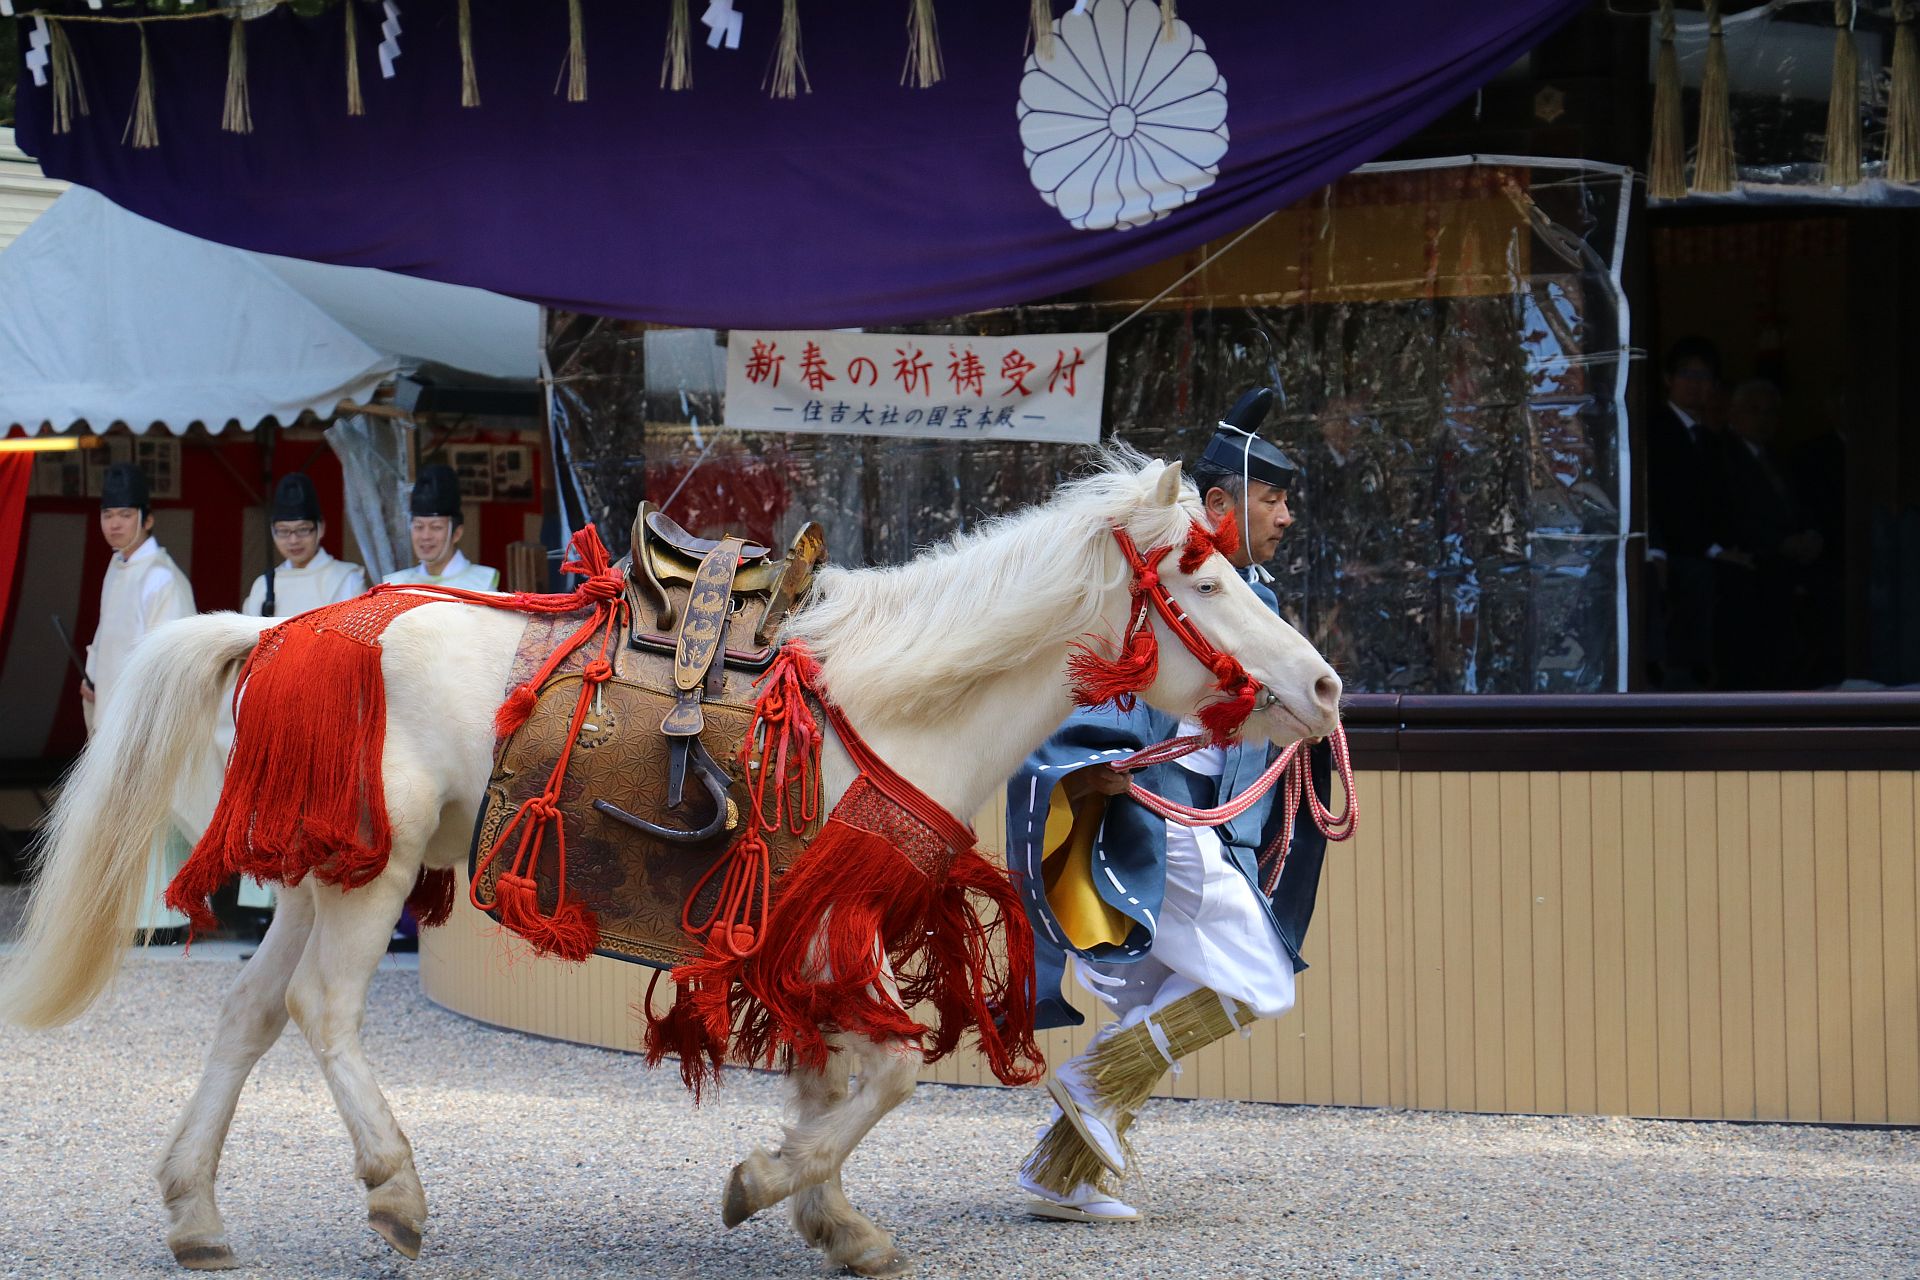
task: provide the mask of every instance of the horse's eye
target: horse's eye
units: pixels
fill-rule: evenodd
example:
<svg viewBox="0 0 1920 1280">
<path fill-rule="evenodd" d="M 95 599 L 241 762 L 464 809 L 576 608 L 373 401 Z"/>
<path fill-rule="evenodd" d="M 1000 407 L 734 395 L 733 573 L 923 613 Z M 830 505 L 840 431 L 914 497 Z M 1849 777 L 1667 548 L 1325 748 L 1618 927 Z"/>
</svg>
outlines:
<svg viewBox="0 0 1920 1280">
<path fill-rule="evenodd" d="M 1195 585 L 1197 592 L 1204 596 L 1209 596 L 1217 593 L 1221 587 L 1217 580 L 1209 578 L 1200 580 Z"/>
</svg>

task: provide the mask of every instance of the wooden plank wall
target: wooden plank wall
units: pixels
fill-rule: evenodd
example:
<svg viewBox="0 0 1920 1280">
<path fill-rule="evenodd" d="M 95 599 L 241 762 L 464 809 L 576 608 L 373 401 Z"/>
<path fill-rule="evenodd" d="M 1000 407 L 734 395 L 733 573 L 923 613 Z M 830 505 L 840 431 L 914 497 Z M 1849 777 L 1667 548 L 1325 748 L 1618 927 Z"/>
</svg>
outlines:
<svg viewBox="0 0 1920 1280">
<path fill-rule="evenodd" d="M 1331 848 L 1295 1011 L 1196 1055 L 1161 1087 L 1167 1096 L 1485 1111 L 1920 1124 L 1920 887 L 1915 870 L 1920 775 L 1912 773 L 1370 773 L 1359 775 L 1364 818 L 1355 841 Z M 633 1048 L 632 1007 L 644 997 L 650 970 L 596 958 L 578 969 L 525 958 L 463 903 L 453 924 L 424 938 L 421 969 L 428 996 L 453 1009 L 509 1028 L 610 1047 Z M 927 1080 L 991 1085 L 979 1060 L 966 1054 L 927 1069 Z M 1052 1062 L 1085 1048 L 1089 1025 L 1042 1037 Z M 983 836 L 1002 829 L 998 811 L 979 816 Z"/>
</svg>

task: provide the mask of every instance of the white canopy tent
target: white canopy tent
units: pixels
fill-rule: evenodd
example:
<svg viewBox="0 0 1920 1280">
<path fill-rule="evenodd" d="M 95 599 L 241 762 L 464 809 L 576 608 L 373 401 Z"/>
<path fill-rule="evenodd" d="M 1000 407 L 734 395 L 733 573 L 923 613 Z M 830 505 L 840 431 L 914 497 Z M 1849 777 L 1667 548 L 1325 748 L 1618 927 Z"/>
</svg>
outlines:
<svg viewBox="0 0 1920 1280">
<path fill-rule="evenodd" d="M 289 424 L 307 410 L 326 417 L 343 401 L 367 402 L 375 388 L 404 369 L 430 363 L 487 379 L 532 380 L 538 373 L 540 334 L 537 306 L 477 290 L 366 269 L 319 264 L 256 254 L 201 240 L 126 211 L 87 188 L 68 190 L 0 255 L 0 434 L 15 424 L 31 432 L 124 423 L 137 434 L 159 425 L 179 435 L 197 422 L 216 433 L 231 422 L 250 429 L 268 417 Z"/>
</svg>

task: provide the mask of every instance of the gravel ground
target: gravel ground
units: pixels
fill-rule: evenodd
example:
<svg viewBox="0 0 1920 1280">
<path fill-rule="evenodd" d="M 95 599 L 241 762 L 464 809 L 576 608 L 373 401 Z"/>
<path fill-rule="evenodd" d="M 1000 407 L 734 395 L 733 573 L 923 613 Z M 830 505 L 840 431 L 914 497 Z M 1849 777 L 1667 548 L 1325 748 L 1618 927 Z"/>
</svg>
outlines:
<svg viewBox="0 0 1920 1280">
<path fill-rule="evenodd" d="M 1154 1103 L 1138 1131 L 1149 1165 L 1136 1197 L 1152 1217 L 1143 1226 L 1098 1228 L 1028 1220 L 1010 1178 L 1044 1108 L 1041 1093 L 925 1086 L 856 1153 L 845 1174 L 849 1196 L 895 1233 L 923 1277 L 1392 1275 L 1583 1276 L 1920 1276 L 1920 1132 L 1445 1115 L 1191 1102 Z M 243 1097 L 220 1176 L 222 1207 L 246 1276 L 292 1277 L 808 1276 L 820 1266 L 776 1210 L 727 1233 L 718 1223 L 717 1196 L 731 1164 L 775 1133 L 780 1087 L 770 1076 L 736 1072 L 718 1099 L 693 1110 L 670 1072 L 646 1073 L 634 1057 L 489 1030 L 430 1005 L 405 966 L 387 966 L 373 984 L 368 1040 L 373 1062 L 413 1144 L 432 1208 L 423 1258 L 407 1264 L 366 1230 L 345 1136 L 304 1044 L 290 1034 L 261 1063 Z M 0 1203 L 6 1204 L 0 1276 L 174 1275 L 149 1166 L 196 1076 L 202 1044 L 235 961 L 232 953 L 196 950 L 197 962 L 136 958 L 111 994 L 77 1026 L 41 1036 L 0 1029 Z"/>
</svg>

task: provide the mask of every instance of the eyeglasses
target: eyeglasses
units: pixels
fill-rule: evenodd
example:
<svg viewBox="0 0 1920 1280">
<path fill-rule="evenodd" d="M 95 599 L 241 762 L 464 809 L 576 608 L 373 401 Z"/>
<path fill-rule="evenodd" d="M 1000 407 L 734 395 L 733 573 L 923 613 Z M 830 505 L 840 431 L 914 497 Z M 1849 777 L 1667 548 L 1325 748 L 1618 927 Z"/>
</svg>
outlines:
<svg viewBox="0 0 1920 1280">
<path fill-rule="evenodd" d="M 303 523 L 295 525 L 277 524 L 272 527 L 272 535 L 277 540 L 304 539 L 313 537 L 317 532 L 317 525 L 310 523 Z"/>
</svg>

